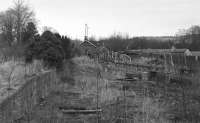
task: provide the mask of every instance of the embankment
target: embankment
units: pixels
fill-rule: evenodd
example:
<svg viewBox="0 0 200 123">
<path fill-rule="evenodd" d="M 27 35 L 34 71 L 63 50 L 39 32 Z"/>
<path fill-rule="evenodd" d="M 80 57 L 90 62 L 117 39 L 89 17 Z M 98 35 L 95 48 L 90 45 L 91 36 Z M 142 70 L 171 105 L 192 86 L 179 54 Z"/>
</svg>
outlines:
<svg viewBox="0 0 200 123">
<path fill-rule="evenodd" d="M 20 88 L 13 94 L 6 98 L 0 105 L 0 123 L 10 123 L 17 122 L 21 123 L 21 121 L 28 121 L 31 119 L 33 108 L 43 100 L 52 90 L 57 84 L 57 80 L 56 73 L 55 71 L 47 71 L 49 72 L 44 72 L 42 73 L 27 79 L 25 84 Z"/>
</svg>

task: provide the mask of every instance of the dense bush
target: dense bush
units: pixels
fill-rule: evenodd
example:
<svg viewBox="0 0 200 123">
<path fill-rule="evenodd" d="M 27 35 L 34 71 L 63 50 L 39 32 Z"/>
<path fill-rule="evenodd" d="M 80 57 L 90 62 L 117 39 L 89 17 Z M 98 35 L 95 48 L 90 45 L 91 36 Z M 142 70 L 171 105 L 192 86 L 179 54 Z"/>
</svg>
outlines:
<svg viewBox="0 0 200 123">
<path fill-rule="evenodd" d="M 65 59 L 69 59 L 74 57 L 76 56 L 80 56 L 82 55 L 82 51 L 80 46 L 81 42 L 82 41 L 76 40 L 72 40 L 68 37 L 66 36 L 62 36 L 58 33 L 53 34 L 60 40 L 62 45 L 61 45 L 63 49 L 64 53 L 64 55 Z"/>
<path fill-rule="evenodd" d="M 26 49 L 25 55 L 26 59 L 26 62 L 30 62 L 34 59 L 37 59 L 42 60 L 47 67 L 52 67 L 61 68 L 64 60 L 64 52 L 63 50 L 61 41 L 51 32 L 49 31 L 45 31 L 42 35 L 37 37 L 30 43 Z"/>
<path fill-rule="evenodd" d="M 29 22 L 24 30 L 22 34 L 22 44 L 25 45 L 29 44 L 33 39 L 34 41 L 35 36 L 39 34 L 38 33 L 36 26 L 33 22 Z"/>
<path fill-rule="evenodd" d="M 57 39 L 61 41 L 61 46 L 63 50 L 64 54 L 64 58 L 67 59 L 71 58 L 72 56 L 71 52 L 72 50 L 71 44 L 72 46 L 71 42 L 70 38 L 69 38 L 66 36 L 62 36 L 58 33 L 53 34 L 55 35 Z"/>
</svg>

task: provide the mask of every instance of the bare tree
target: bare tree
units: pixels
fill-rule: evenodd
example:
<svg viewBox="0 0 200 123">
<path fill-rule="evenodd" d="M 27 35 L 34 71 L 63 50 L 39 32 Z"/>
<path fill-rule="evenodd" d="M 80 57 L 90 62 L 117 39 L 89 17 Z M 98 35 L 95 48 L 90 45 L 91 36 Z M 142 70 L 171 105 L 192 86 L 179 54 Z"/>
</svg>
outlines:
<svg viewBox="0 0 200 123">
<path fill-rule="evenodd" d="M 0 42 L 4 44 L 5 43 L 9 45 L 7 46 L 11 46 L 14 40 L 13 29 L 14 31 L 14 16 L 10 13 L 12 12 L 8 10 L 5 12 L 0 13 L 0 26 L 2 35 L 4 40 L 3 41 L 5 42 Z"/>
<path fill-rule="evenodd" d="M 22 0 L 18 0 L 14 2 L 14 6 L 15 7 L 11 8 L 12 13 L 15 17 L 15 22 L 16 38 L 18 43 L 21 43 L 22 37 L 22 33 L 29 21 L 30 22 L 34 22 L 35 20 L 35 15 L 34 13 L 27 4 L 24 4 L 26 3 Z"/>
<path fill-rule="evenodd" d="M 14 75 L 14 72 L 17 66 L 17 63 L 15 62 L 13 63 L 12 63 L 8 66 L 10 67 L 1 67 L 0 71 L 0 75 L 1 75 L 4 81 L 8 82 L 8 87 L 7 88 L 8 90 L 12 89 L 11 85 L 12 85 L 14 80 L 18 78 Z"/>
<path fill-rule="evenodd" d="M 200 33 L 200 26 L 196 25 L 194 25 L 187 30 L 189 34 L 194 35 L 199 35 Z"/>
<path fill-rule="evenodd" d="M 5 37 L 4 37 L 9 45 L 11 46 L 12 42 L 16 41 L 17 43 L 21 43 L 22 41 L 22 34 L 26 27 L 29 22 L 34 22 L 35 24 L 35 15 L 33 11 L 23 0 L 17 0 L 14 2 L 14 6 L 10 8 L 6 11 L 1 13 L 0 16 L 0 22 L 1 32 L 3 33 Z"/>
</svg>

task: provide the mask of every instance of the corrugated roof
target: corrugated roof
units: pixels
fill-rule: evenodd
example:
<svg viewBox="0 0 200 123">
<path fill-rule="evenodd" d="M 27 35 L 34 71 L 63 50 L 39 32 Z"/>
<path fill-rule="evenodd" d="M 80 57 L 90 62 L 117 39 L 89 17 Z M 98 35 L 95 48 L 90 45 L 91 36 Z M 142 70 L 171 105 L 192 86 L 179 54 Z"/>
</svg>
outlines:
<svg viewBox="0 0 200 123">
<path fill-rule="evenodd" d="M 187 51 L 189 49 L 174 49 L 170 52 L 175 53 L 183 53 Z"/>
<path fill-rule="evenodd" d="M 200 56 L 200 51 L 191 51 L 193 57 L 194 56 Z"/>
<path fill-rule="evenodd" d="M 189 49 L 139 49 L 137 50 L 128 50 L 123 52 L 126 53 L 147 53 L 158 54 L 173 53 L 184 53 Z"/>
</svg>

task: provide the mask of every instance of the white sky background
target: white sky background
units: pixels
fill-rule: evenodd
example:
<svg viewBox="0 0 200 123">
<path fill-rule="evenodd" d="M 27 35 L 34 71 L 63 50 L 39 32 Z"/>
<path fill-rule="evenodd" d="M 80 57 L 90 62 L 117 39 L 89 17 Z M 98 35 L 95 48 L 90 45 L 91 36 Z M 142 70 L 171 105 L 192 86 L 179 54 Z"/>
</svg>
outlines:
<svg viewBox="0 0 200 123">
<path fill-rule="evenodd" d="M 73 38 L 83 39 L 84 35 L 84 26 L 86 23 L 90 26 L 89 32 L 89 36 L 94 36 L 98 38 L 108 36 L 116 32 L 128 33 L 131 36 L 155 36 L 174 35 L 179 29 L 188 28 L 192 25 L 200 25 L 200 0 L 25 0 L 34 10 L 36 14 L 36 17 L 39 21 L 38 26 L 40 27 L 47 26 L 52 27 L 58 31 L 59 33 L 67 35 Z M 0 0 L 0 11 L 4 10 L 13 5 L 12 4 L 13 0 Z"/>
</svg>

